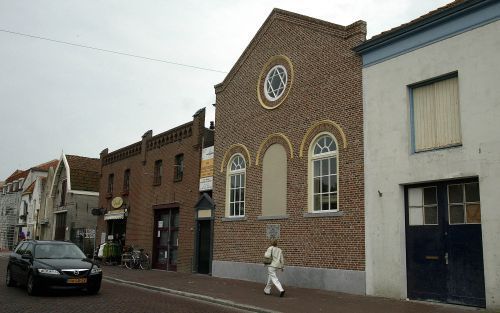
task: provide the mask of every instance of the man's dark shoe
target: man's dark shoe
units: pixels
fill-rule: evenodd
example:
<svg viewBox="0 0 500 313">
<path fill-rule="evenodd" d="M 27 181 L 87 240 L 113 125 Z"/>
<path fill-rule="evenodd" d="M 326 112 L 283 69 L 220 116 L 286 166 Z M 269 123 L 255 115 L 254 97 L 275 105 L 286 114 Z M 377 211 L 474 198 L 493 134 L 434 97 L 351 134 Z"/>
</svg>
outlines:
<svg viewBox="0 0 500 313">
<path fill-rule="evenodd" d="M 283 291 L 280 292 L 280 297 L 283 297 L 285 293 L 284 289 Z"/>
</svg>

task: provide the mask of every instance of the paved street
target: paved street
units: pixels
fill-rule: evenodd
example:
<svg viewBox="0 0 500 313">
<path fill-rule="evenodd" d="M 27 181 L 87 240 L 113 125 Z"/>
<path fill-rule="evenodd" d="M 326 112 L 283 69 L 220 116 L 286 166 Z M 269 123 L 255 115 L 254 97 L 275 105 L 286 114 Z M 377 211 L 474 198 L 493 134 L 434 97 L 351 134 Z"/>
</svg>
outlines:
<svg viewBox="0 0 500 313">
<path fill-rule="evenodd" d="M 276 293 L 272 296 L 264 296 L 262 289 L 264 284 L 237 280 L 225 279 L 202 275 L 160 271 L 129 270 L 118 266 L 103 266 L 105 280 L 100 293 L 96 296 L 88 296 L 83 293 L 50 293 L 37 297 L 29 297 L 24 288 L 9 288 L 5 286 L 5 272 L 7 261 L 6 254 L 0 252 L 0 313 L 19 312 L 25 313 L 36 312 L 111 312 L 208 312 L 237 312 L 241 309 L 251 312 L 272 313 L 277 312 L 298 313 L 306 312 L 353 313 L 458 313 L 485 312 L 485 310 L 471 307 L 455 306 L 413 301 L 404 301 L 377 297 L 363 296 L 294 287 L 287 287 L 287 295 L 283 298 L 278 297 Z"/>
<path fill-rule="evenodd" d="M 101 292 L 95 296 L 89 296 L 81 292 L 50 292 L 42 296 L 32 297 L 28 296 L 25 289 L 21 287 L 10 288 L 5 285 L 5 275 L 7 260 L 3 255 L 0 259 L 0 312 L 5 313 L 21 312 L 26 313 L 37 312 L 48 312 L 53 313 L 62 312 L 66 313 L 77 312 L 104 312 L 108 313 L 117 312 L 129 312 L 133 313 L 148 312 L 224 312 L 244 312 L 232 308 L 228 308 L 180 297 L 134 287 L 103 281 Z"/>
</svg>

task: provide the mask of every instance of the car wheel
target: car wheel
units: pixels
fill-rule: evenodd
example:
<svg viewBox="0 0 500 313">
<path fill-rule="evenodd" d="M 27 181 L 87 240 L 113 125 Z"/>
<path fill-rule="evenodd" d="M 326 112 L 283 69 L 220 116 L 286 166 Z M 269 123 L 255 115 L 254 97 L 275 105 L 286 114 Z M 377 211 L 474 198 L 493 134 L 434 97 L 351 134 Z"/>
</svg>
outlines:
<svg viewBox="0 0 500 313">
<path fill-rule="evenodd" d="M 11 271 L 10 268 L 7 268 L 6 277 L 6 284 L 8 287 L 12 287 L 16 286 L 16 282 L 13 279 L 11 275 Z"/>
<path fill-rule="evenodd" d="M 29 274 L 26 286 L 27 286 L 27 293 L 32 296 L 37 295 L 38 293 L 38 288 L 36 284 L 33 276 L 32 273 L 29 273 Z"/>
<path fill-rule="evenodd" d="M 99 283 L 93 284 L 87 287 L 87 293 L 91 295 L 94 295 L 98 293 L 100 289 L 101 285 L 100 281 Z"/>
</svg>

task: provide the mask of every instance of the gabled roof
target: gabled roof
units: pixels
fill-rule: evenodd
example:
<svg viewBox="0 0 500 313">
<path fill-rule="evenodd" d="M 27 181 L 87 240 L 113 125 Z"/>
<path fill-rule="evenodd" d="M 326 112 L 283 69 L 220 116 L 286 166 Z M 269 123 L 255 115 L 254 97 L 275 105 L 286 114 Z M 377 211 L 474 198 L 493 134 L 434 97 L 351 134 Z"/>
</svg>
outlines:
<svg viewBox="0 0 500 313">
<path fill-rule="evenodd" d="M 100 159 L 94 158 L 89 158 L 80 156 L 72 155 L 66 155 L 66 160 L 67 160 L 70 172 L 71 186 L 71 190 L 88 191 L 99 192 L 99 181 L 100 163 Z"/>
<path fill-rule="evenodd" d="M 33 193 L 36 181 L 37 180 L 34 181 L 23 191 L 22 195 L 28 194 L 32 194 Z"/>
<path fill-rule="evenodd" d="M 8 183 L 15 181 L 21 178 L 26 178 L 28 175 L 30 171 L 42 171 L 46 172 L 51 167 L 56 168 L 58 164 L 58 160 L 55 159 L 50 161 L 34 166 L 27 170 L 17 170 L 13 173 L 5 180 L 5 184 Z"/>
<path fill-rule="evenodd" d="M 28 175 L 29 174 L 29 170 L 21 171 L 23 170 L 17 170 L 7 178 L 5 182 L 6 184 L 20 179 L 23 178 L 25 179 Z"/>
<path fill-rule="evenodd" d="M 312 29 L 320 31 L 324 33 L 343 38 L 347 38 L 356 34 L 361 33 L 366 34 L 366 22 L 359 20 L 348 26 L 344 26 L 317 19 L 280 9 L 274 8 L 268 17 L 236 62 L 222 83 L 215 85 L 215 92 L 217 93 L 225 89 L 235 75 L 261 39 L 275 20 L 283 20 Z"/>
<path fill-rule="evenodd" d="M 209 209 L 213 210 L 215 208 L 215 204 L 213 200 L 207 193 L 203 193 L 200 197 L 195 206 L 195 209 Z"/>
<path fill-rule="evenodd" d="M 48 171 L 50 167 L 56 168 L 59 161 L 60 160 L 55 159 L 50 161 L 49 161 L 33 167 L 29 170 L 38 171 Z"/>
</svg>

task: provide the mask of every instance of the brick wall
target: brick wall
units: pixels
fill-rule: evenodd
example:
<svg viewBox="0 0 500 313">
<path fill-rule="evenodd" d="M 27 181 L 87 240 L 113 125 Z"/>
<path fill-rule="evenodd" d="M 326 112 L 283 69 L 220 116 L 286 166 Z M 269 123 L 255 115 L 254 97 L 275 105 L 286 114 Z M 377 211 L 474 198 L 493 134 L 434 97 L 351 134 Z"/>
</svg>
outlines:
<svg viewBox="0 0 500 313">
<path fill-rule="evenodd" d="M 154 232 L 154 211 L 153 206 L 167 205 L 179 208 L 179 245 L 177 265 L 177 271 L 191 272 L 194 250 L 195 212 L 194 207 L 199 197 L 198 192 L 202 137 L 204 133 L 204 124 L 205 112 L 201 111 L 195 116 L 193 121 L 156 136 L 145 134 L 143 141 L 120 149 L 108 154 L 106 150 L 101 153 L 100 207 L 112 210 L 111 200 L 118 195 L 124 199 L 124 205 L 130 207 L 126 229 L 126 245 L 132 245 L 137 248 L 143 248 L 147 252 L 153 252 L 153 241 L 157 238 Z M 184 172 L 182 180 L 174 182 L 174 162 L 177 154 L 184 154 Z M 161 184 L 153 185 L 155 160 L 162 160 L 163 166 Z M 130 184 L 128 193 L 123 193 L 124 171 L 130 168 Z M 114 186 L 112 194 L 108 194 L 108 175 L 114 172 Z M 101 217 L 98 223 L 98 238 L 102 232 L 106 232 L 106 221 Z"/>
<path fill-rule="evenodd" d="M 365 39 L 366 27 L 365 22 L 357 22 L 350 26 L 344 27 L 278 10 L 274 10 L 228 75 L 223 83 L 216 86 L 216 117 L 214 198 L 217 205 L 214 229 L 214 260 L 259 263 L 268 244 L 266 236 L 266 224 L 279 224 L 281 229 L 280 245 L 284 250 L 287 265 L 364 271 L 365 266 L 364 231 L 363 146 L 361 59 L 351 49 Z M 308 149 L 312 138 L 322 131 L 329 131 L 335 136 L 339 144 L 339 209 L 343 215 L 338 216 L 304 217 L 308 211 L 307 192 L 308 162 Z M 281 142 L 287 151 L 287 218 L 275 220 L 258 220 L 261 209 L 262 160 L 265 150 L 273 142 Z M 247 161 L 245 220 L 231 221 L 223 220 L 226 194 L 224 156 L 234 144 L 244 145 L 251 155 Z M 281 105 L 271 111 L 262 107 L 257 96 L 257 84 L 264 66 L 272 57 L 283 54 L 290 59 L 294 69 L 294 77 L 289 94 Z M 255 158 L 260 146 L 268 136 L 279 132 L 288 138 L 292 146 L 293 158 L 285 141 L 277 137 L 265 144 L 257 166 Z M 328 123 L 318 125 L 306 136 L 303 157 L 299 157 L 302 140 L 312 126 L 323 120 L 332 121 L 341 127 L 346 137 L 346 149 L 339 129 Z M 245 152 L 237 147 L 229 151 L 227 161 L 234 152 Z"/>
</svg>

